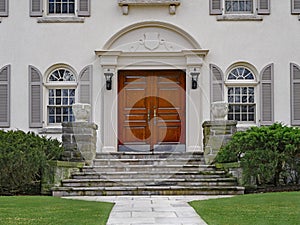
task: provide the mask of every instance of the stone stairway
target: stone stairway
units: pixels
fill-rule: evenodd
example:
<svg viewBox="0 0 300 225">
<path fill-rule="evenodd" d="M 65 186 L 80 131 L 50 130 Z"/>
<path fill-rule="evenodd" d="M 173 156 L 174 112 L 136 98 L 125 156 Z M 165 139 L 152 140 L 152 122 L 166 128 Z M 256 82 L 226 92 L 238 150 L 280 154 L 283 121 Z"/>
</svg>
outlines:
<svg viewBox="0 0 300 225">
<path fill-rule="evenodd" d="M 217 170 L 214 165 L 205 165 L 203 154 L 199 152 L 193 153 L 146 153 L 102 153 L 97 155 L 92 166 L 86 166 L 79 172 L 73 172 L 71 179 L 63 180 L 61 187 L 56 187 L 52 190 L 54 196 L 77 196 L 130 195 L 228 195 L 244 194 L 244 188 L 237 186 L 236 179 L 227 174 L 225 171 Z"/>
</svg>

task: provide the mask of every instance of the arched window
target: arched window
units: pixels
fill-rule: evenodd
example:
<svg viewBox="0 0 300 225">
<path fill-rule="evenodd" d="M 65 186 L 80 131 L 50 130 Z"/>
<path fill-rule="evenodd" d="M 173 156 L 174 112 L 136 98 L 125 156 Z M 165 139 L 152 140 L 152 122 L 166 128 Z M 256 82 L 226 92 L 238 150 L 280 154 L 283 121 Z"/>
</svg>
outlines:
<svg viewBox="0 0 300 225">
<path fill-rule="evenodd" d="M 72 106 L 75 102 L 76 91 L 77 83 L 76 77 L 72 71 L 68 68 L 60 67 L 56 68 L 50 72 L 47 78 L 47 83 L 46 85 L 48 89 L 47 110 L 47 114 L 48 124 L 59 124 L 63 122 L 70 122 L 74 121 L 74 118 L 72 110 Z"/>
<path fill-rule="evenodd" d="M 257 84 L 255 75 L 250 69 L 244 66 L 239 66 L 230 70 L 227 76 L 226 87 L 227 85 L 227 98 L 229 105 L 228 120 L 233 120 L 247 122 L 255 122 L 256 118 L 256 114 L 255 85 Z"/>
</svg>

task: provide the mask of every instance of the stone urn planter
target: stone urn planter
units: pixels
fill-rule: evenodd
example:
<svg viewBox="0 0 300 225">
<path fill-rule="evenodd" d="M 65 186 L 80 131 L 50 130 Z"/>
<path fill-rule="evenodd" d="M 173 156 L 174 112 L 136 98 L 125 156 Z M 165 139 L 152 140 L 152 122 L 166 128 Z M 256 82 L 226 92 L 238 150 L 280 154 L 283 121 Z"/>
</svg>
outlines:
<svg viewBox="0 0 300 225">
<path fill-rule="evenodd" d="M 80 103 L 76 103 L 72 105 L 73 113 L 75 117 L 75 122 L 88 122 L 91 111 L 91 106 L 90 104 Z"/>
<path fill-rule="evenodd" d="M 211 104 L 211 111 L 213 115 L 214 120 L 225 120 L 226 115 L 227 117 L 228 112 L 228 108 L 229 104 L 225 102 L 221 101 L 217 102 L 215 102 Z"/>
</svg>

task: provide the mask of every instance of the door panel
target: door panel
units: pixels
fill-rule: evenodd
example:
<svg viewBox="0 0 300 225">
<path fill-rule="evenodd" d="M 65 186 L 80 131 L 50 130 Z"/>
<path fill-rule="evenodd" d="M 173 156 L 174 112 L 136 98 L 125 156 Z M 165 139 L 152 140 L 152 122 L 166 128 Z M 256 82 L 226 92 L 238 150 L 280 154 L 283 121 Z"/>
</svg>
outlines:
<svg viewBox="0 0 300 225">
<path fill-rule="evenodd" d="M 160 71 L 119 71 L 118 102 L 119 119 L 118 124 L 119 150 L 131 150 L 136 151 L 138 146 L 146 151 L 150 148 L 151 150 L 174 149 L 174 146 L 181 144 L 181 149 L 185 142 L 185 72 L 177 70 L 172 70 L 166 71 L 162 70 Z M 165 145 L 164 149 L 160 145 Z M 173 147 L 167 147 L 168 145 Z"/>
</svg>

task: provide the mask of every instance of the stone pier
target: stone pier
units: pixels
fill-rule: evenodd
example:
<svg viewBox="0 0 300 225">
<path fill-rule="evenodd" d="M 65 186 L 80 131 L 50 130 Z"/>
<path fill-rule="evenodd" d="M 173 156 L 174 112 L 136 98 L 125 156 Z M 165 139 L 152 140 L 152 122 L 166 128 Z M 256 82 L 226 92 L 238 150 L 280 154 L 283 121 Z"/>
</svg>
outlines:
<svg viewBox="0 0 300 225">
<path fill-rule="evenodd" d="M 204 154 L 205 162 L 208 164 L 214 163 L 213 162 L 217 154 L 221 147 L 229 141 L 232 136 L 237 130 L 236 126 L 238 122 L 234 121 L 222 120 L 218 120 L 216 121 L 205 121 L 202 126 L 203 128 L 204 140 L 203 138 Z"/>
<path fill-rule="evenodd" d="M 88 122 L 71 122 L 62 124 L 63 128 L 62 140 L 65 151 L 63 154 L 62 160 L 65 161 L 77 162 L 84 161 L 87 165 L 91 165 L 94 158 L 95 158 L 96 152 L 97 133 L 96 132 L 98 128 L 96 124 Z"/>
</svg>

